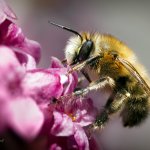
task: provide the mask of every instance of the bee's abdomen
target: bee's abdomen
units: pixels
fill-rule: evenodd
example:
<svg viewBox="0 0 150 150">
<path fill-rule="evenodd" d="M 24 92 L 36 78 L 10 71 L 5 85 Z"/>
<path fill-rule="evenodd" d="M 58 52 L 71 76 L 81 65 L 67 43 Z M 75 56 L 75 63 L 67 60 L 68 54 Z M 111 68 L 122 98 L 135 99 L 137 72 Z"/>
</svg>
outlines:
<svg viewBox="0 0 150 150">
<path fill-rule="evenodd" d="M 121 76 L 116 80 L 117 90 L 118 91 L 123 89 L 126 90 L 129 94 L 130 92 L 130 96 L 125 103 L 121 113 L 123 124 L 125 126 L 132 127 L 138 125 L 144 121 L 147 118 L 149 110 L 149 105 L 148 96 L 144 90 L 134 78 L 130 76 Z"/>
<path fill-rule="evenodd" d="M 147 118 L 149 110 L 148 95 L 147 97 L 144 93 L 144 95 L 137 95 L 137 97 L 132 97 L 127 100 L 125 105 L 121 114 L 124 127 L 125 126 L 132 127 L 140 124 L 141 123 Z"/>
</svg>

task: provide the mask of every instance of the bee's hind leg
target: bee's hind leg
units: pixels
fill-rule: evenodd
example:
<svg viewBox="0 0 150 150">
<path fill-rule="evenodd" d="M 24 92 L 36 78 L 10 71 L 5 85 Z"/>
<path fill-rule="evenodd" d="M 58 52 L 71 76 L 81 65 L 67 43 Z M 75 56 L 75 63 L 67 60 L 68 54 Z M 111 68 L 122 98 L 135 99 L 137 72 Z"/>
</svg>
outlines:
<svg viewBox="0 0 150 150">
<path fill-rule="evenodd" d="M 101 113 L 97 116 L 95 121 L 91 126 L 90 128 L 95 129 L 93 130 L 100 129 L 108 122 L 110 115 L 111 115 L 117 112 L 121 109 L 125 102 L 130 96 L 130 94 L 126 91 L 121 91 L 123 92 L 119 92 L 115 93 L 115 91 L 110 98 L 108 100 Z"/>
</svg>

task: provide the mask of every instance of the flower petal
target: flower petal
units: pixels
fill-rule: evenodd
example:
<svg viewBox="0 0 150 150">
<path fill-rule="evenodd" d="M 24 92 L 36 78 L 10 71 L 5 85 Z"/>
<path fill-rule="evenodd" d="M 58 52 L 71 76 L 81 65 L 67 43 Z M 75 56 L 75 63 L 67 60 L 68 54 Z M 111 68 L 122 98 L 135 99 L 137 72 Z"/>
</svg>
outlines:
<svg viewBox="0 0 150 150">
<path fill-rule="evenodd" d="M 56 144 L 52 144 L 49 149 L 50 150 L 62 150 L 62 148 L 55 143 Z"/>
<path fill-rule="evenodd" d="M 22 51 L 15 49 L 13 49 L 16 55 L 16 56 L 18 59 L 20 63 L 24 68 L 25 66 L 26 71 L 27 70 L 35 69 L 36 67 L 36 63 L 34 58 L 30 55 Z"/>
<path fill-rule="evenodd" d="M 90 98 L 87 98 L 83 99 L 78 99 L 76 100 L 76 104 L 78 108 L 76 111 L 77 112 L 73 112 L 76 114 L 76 124 L 77 122 L 80 126 L 84 127 L 82 126 L 86 126 L 90 124 L 94 121 L 96 116 L 97 110 L 94 106 L 92 100 Z"/>
<path fill-rule="evenodd" d="M 5 101 L 2 101 L 4 100 L 2 95 L 2 100 L 1 98 L 1 91 L 0 92 L 0 119 L 1 117 L 0 122 L 0 134 L 6 127 L 6 119 L 5 110 L 6 112 L 5 105 Z M 1 87 L 0 89 L 1 90 Z M 5 93 L 5 95 L 6 95 L 6 94 Z"/>
<path fill-rule="evenodd" d="M 89 142 L 87 137 L 83 129 L 83 128 L 76 124 L 74 125 L 75 127 L 75 132 L 74 137 L 79 147 L 79 150 L 89 150 Z"/>
<path fill-rule="evenodd" d="M 41 47 L 39 43 L 35 41 L 27 39 L 26 37 L 24 41 L 25 42 L 20 43 L 22 44 L 18 46 L 19 48 L 23 49 L 23 51 L 29 54 L 33 57 L 34 57 L 36 62 L 38 63 L 40 59 L 41 55 Z"/>
<path fill-rule="evenodd" d="M 40 44 L 34 41 L 27 39 L 24 35 L 20 27 L 19 27 L 14 23 L 9 20 L 6 19 L 0 26 L 0 43 L 4 45 L 11 46 L 25 52 L 29 54 L 33 57 L 34 57 L 36 62 L 38 63 L 40 59 L 41 53 L 41 49 Z"/>
<path fill-rule="evenodd" d="M 1 83 L 0 87 L 1 91 L 0 94 L 1 99 L 3 96 L 4 100 L 11 99 L 5 98 L 11 96 L 11 98 L 17 94 L 19 94 L 20 96 L 21 92 L 22 88 L 21 88 L 20 84 L 25 72 L 24 68 L 22 68 L 13 51 L 9 48 L 4 46 L 0 46 L 0 72 L 1 70 L 0 77 L 0 83 Z"/>
<path fill-rule="evenodd" d="M 56 136 L 68 136 L 73 135 L 74 131 L 74 128 L 73 123 L 70 117 L 67 115 L 66 114 L 55 111 L 53 112 L 54 118 L 54 123 L 51 129 L 51 134 L 55 135 Z"/>
<path fill-rule="evenodd" d="M 68 78 L 69 82 L 68 80 L 68 85 L 65 90 L 64 93 L 64 95 L 70 93 L 72 93 L 77 85 L 78 81 L 77 74 L 75 73 L 71 74 L 70 74 Z"/>
<path fill-rule="evenodd" d="M 67 69 L 65 68 L 51 68 L 47 70 L 52 74 L 58 74 L 60 76 L 60 80 L 61 84 L 69 83 L 68 82 L 68 76 L 66 75 L 67 71 Z"/>
<path fill-rule="evenodd" d="M 5 19 L 9 18 L 10 19 L 17 19 L 16 15 L 15 14 L 12 10 L 4 0 L 0 0 L 0 9 L 1 7 L 0 12 L 0 25 Z"/>
<path fill-rule="evenodd" d="M 14 66 L 16 69 L 17 66 L 21 66 L 20 65 L 13 51 L 9 48 L 5 46 L 0 46 L 0 66 L 1 72 L 4 68 L 6 71 L 6 67 L 8 70 L 8 66 L 10 69 L 10 66 Z"/>
<path fill-rule="evenodd" d="M 61 83 L 60 82 L 60 77 L 56 74 L 51 74 L 47 71 L 43 69 L 36 69 L 27 73 L 23 81 L 22 80 L 22 84 L 24 88 L 24 92 L 28 95 L 33 96 L 38 102 L 46 100 L 50 100 L 51 97 L 55 97 L 55 98 L 59 97 L 62 93 L 63 91 L 63 87 Z"/>
<path fill-rule="evenodd" d="M 61 62 L 58 58 L 54 57 L 51 57 L 51 67 L 49 68 L 64 68 L 63 64 Z"/>
<path fill-rule="evenodd" d="M 44 118 L 43 114 L 42 113 L 36 104 L 32 99 L 18 98 L 18 99 L 11 101 L 7 104 L 7 108 L 9 113 L 7 117 L 8 124 L 21 136 L 26 139 L 33 139 L 39 132 L 43 124 Z"/>
<path fill-rule="evenodd" d="M 24 43 L 24 40 L 25 38 L 23 33 L 22 32 L 21 28 L 20 28 L 14 23 L 9 20 L 6 19 L 1 25 L 0 28 L 1 34 L 0 36 L 1 40 L 0 42 L 3 44 L 10 46 L 15 46 L 21 44 L 23 41 Z"/>
</svg>

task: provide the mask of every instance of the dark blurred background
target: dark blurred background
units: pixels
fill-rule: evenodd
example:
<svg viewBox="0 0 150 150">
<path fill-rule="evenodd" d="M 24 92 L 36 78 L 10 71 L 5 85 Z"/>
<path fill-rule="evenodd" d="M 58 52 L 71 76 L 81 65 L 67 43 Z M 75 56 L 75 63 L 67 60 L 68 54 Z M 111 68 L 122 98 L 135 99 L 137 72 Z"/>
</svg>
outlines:
<svg viewBox="0 0 150 150">
<path fill-rule="evenodd" d="M 114 35 L 126 43 L 129 47 L 133 49 L 142 63 L 146 66 L 147 70 L 150 72 L 150 6 L 150 0 L 140 0 L 142 1 L 134 0 L 129 1 L 125 0 L 90 0 L 92 1 L 84 0 L 41 0 L 8 0 L 8 1 L 16 13 L 18 17 L 17 23 L 21 26 L 24 32 L 29 38 L 37 41 L 41 44 L 42 48 L 42 58 L 39 67 L 48 67 L 50 62 L 50 57 L 55 56 L 61 59 L 65 58 L 64 57 L 64 48 L 68 39 L 72 34 L 63 30 L 54 27 L 48 24 L 48 20 L 70 27 L 78 31 L 98 31 L 102 33 L 109 33 Z M 98 136 L 98 141 L 102 146 L 106 150 L 150 150 L 150 117 L 146 122 L 140 126 L 132 129 L 123 128 L 121 124 L 121 120 L 117 118 L 112 118 L 108 125 Z"/>
</svg>

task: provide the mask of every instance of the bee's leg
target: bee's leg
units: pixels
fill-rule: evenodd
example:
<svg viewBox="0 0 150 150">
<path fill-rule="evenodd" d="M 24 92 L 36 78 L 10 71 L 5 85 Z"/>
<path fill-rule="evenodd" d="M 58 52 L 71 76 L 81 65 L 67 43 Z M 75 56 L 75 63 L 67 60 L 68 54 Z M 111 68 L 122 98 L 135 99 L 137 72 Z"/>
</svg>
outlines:
<svg viewBox="0 0 150 150">
<path fill-rule="evenodd" d="M 79 77 L 78 80 L 78 85 L 80 85 L 85 79 L 85 77 L 83 76 L 81 77 Z"/>
<path fill-rule="evenodd" d="M 86 60 L 73 66 L 71 69 L 72 70 L 69 70 L 68 74 L 72 73 L 74 71 L 80 71 L 81 70 L 86 66 L 90 64 L 94 61 L 98 60 L 103 57 L 99 55 L 95 56 L 94 56 L 90 58 L 89 58 Z"/>
<path fill-rule="evenodd" d="M 80 72 L 84 75 L 78 78 L 78 82 L 77 86 L 74 91 L 80 90 L 82 86 L 82 82 L 86 80 L 89 82 L 91 82 L 91 80 L 88 74 L 86 73 L 88 72 L 86 72 L 83 70 Z"/>
<path fill-rule="evenodd" d="M 93 90 L 97 90 L 106 86 L 107 85 L 108 85 L 113 88 L 115 85 L 115 83 L 113 79 L 109 77 L 104 77 L 102 78 L 101 78 L 98 80 L 90 83 L 88 87 L 84 88 L 73 93 L 73 95 L 77 96 L 84 95 L 88 93 Z"/>
<path fill-rule="evenodd" d="M 82 73 L 89 83 L 91 83 L 92 82 L 87 72 L 85 71 L 83 70 L 85 69 L 81 70 Z"/>
<path fill-rule="evenodd" d="M 138 125 L 147 118 L 147 117 L 149 113 L 149 104 L 150 98 L 148 98 L 147 94 L 142 94 L 144 95 L 137 95 L 133 97 L 130 97 L 126 103 L 124 108 L 121 114 L 122 120 L 123 120 L 123 124 L 126 128 L 126 126 L 131 127 Z"/>
<path fill-rule="evenodd" d="M 85 88 L 81 89 L 79 88 L 75 89 L 75 91 L 73 93 L 64 95 L 65 96 L 62 96 L 59 98 L 60 100 L 65 98 L 68 97 L 74 97 L 87 94 L 89 92 L 93 90 L 96 90 L 101 88 L 105 86 L 106 85 L 111 85 L 109 86 L 113 87 L 115 82 L 114 81 L 112 78 L 108 77 L 102 77 L 104 78 L 100 78 L 99 80 L 89 83 L 91 84 Z M 79 81 L 79 85 L 80 83 L 82 81 Z"/>
<path fill-rule="evenodd" d="M 102 128 L 109 119 L 110 115 L 111 115 L 119 111 L 124 104 L 126 100 L 130 97 L 130 94 L 126 91 L 123 91 L 119 92 L 114 92 L 110 98 L 108 100 L 105 106 L 104 107 L 104 108 L 100 114 L 100 115 L 97 116 L 94 124 L 92 124 L 92 127 L 91 125 L 92 129 L 95 129 L 93 130 L 97 129 Z"/>
<path fill-rule="evenodd" d="M 84 80 L 88 80 L 86 81 L 91 82 L 91 80 L 88 74 L 87 75 L 87 71 L 86 73 L 83 69 L 81 72 L 83 76 L 82 76 L 78 78 L 78 82 L 79 86 Z"/>
</svg>

